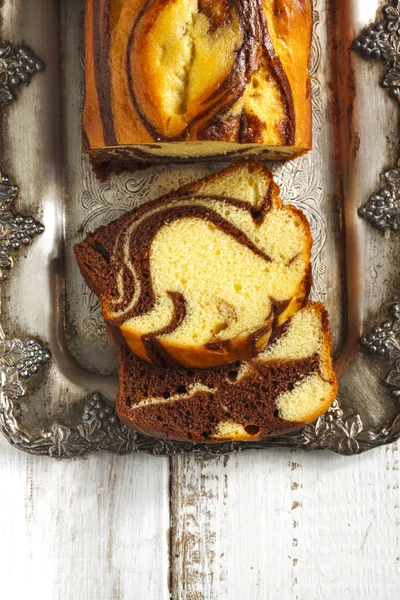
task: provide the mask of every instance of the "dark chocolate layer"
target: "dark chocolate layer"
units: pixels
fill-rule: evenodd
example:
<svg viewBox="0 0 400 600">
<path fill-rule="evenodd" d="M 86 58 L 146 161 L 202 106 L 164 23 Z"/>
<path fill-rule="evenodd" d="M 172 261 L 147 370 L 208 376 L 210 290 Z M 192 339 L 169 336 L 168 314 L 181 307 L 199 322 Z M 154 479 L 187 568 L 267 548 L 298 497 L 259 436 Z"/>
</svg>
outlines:
<svg viewBox="0 0 400 600">
<path fill-rule="evenodd" d="M 93 0 L 93 34 L 94 56 L 94 66 L 96 85 L 98 92 L 98 98 L 105 145 L 108 146 L 113 146 L 117 144 L 114 125 L 111 98 L 111 83 L 110 64 L 109 60 L 110 56 L 110 41 L 111 33 L 110 10 L 110 4 L 109 0 Z"/>
<path fill-rule="evenodd" d="M 149 164 L 164 164 L 170 162 L 188 164 L 208 161 L 206 162 L 223 161 L 229 158 L 234 159 L 238 159 L 242 156 L 251 156 L 255 151 L 248 148 L 240 148 L 236 150 L 206 156 L 196 155 L 190 157 L 171 155 L 158 156 L 150 149 L 158 146 L 142 144 L 140 148 L 132 146 L 120 146 L 112 148 L 105 148 L 101 150 L 88 150 L 90 162 L 98 178 L 102 180 L 107 178 L 110 173 L 132 172 L 140 168 L 144 168 Z M 261 160 L 276 160 L 289 159 L 293 158 L 293 154 L 289 153 L 284 157 L 282 151 L 276 151 L 272 149 L 256 151 L 257 157 Z M 297 152 L 295 156 L 303 153 Z"/>
<path fill-rule="evenodd" d="M 119 415 L 123 421 L 146 433 L 168 438 L 198 441 L 212 440 L 219 423 L 229 421 L 242 425 L 249 433 L 266 435 L 272 432 L 276 434 L 298 427 L 297 423 L 290 424 L 280 418 L 276 406 L 276 400 L 279 395 L 293 389 L 294 385 L 313 373 L 319 372 L 319 355 L 313 355 L 305 359 L 289 361 L 270 361 L 266 364 L 256 358 L 250 363 L 244 376 L 238 377 L 239 371 L 243 363 L 236 363 L 208 369 L 164 369 L 144 362 L 125 350 L 120 350 L 118 354 L 120 379 L 120 389 L 117 407 Z M 161 402 L 134 407 L 148 398 L 159 398 Z M 286 331 L 286 327 L 275 332 L 275 340 Z M 203 390 L 191 393 L 191 389 L 197 385 L 201 385 Z"/>
</svg>

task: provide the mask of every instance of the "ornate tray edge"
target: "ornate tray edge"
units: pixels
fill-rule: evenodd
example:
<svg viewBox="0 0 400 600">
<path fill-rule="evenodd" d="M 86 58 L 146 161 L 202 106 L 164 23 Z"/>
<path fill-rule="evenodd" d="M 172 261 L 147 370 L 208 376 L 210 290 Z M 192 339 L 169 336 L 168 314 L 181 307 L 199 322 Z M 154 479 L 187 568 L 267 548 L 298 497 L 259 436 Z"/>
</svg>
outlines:
<svg viewBox="0 0 400 600">
<path fill-rule="evenodd" d="M 388 68 L 381 82 L 381 86 L 389 91 L 392 97 L 400 101 L 400 0 L 395 0 L 390 4 L 385 4 L 383 8 L 383 18 L 366 29 L 354 42 L 353 48 L 366 59 L 372 61 L 383 61 Z M 359 209 L 359 216 L 367 220 L 372 226 L 381 231 L 389 229 L 396 231 L 400 225 L 400 176 L 399 159 L 396 166 L 381 175 L 385 183 L 379 190 L 371 195 L 367 203 Z"/>
<path fill-rule="evenodd" d="M 337 400 L 323 417 L 294 434 L 267 438 L 258 442 L 245 443 L 233 442 L 210 444 L 193 444 L 148 438 L 122 425 L 115 413 L 99 393 L 94 393 L 85 404 L 81 423 L 73 429 L 56 422 L 34 439 L 18 426 L 19 399 L 26 394 L 25 380 L 35 375 L 50 358 L 50 351 L 35 339 L 7 338 L 0 329 L 0 430 L 13 446 L 28 453 L 63 458 L 79 457 L 95 451 L 103 450 L 122 455 L 137 452 L 146 452 L 158 456 L 169 456 L 190 452 L 200 452 L 221 455 L 237 451 L 261 449 L 272 447 L 288 447 L 309 450 L 329 449 L 342 455 L 353 455 L 396 440 L 400 437 L 400 414 L 390 427 L 377 432 L 365 430 L 360 415 L 354 415 L 345 419 Z M 381 85 L 400 101 L 400 0 L 386 5 L 383 9 L 384 18 L 368 28 L 354 43 L 354 49 L 370 60 L 383 60 L 390 66 Z M 10 208 L 18 193 L 18 189 L 0 170 L 0 281 L 4 281 L 13 265 L 13 255 L 21 246 L 29 244 L 35 235 L 43 232 L 44 227 L 32 218 L 16 214 Z M 29 83 L 34 73 L 43 69 L 43 63 L 27 46 L 15 46 L 9 42 L 0 44 L 0 108 L 14 101 L 19 84 Z M 369 335 L 361 339 L 361 344 L 367 352 L 391 361 L 391 368 L 383 383 L 390 389 L 395 398 L 400 398 L 400 303 L 393 306 L 394 319 L 374 328 Z M 400 223 L 400 169 L 398 165 L 383 175 L 386 185 L 370 197 L 366 205 L 358 213 L 379 230 L 397 229 Z"/>
</svg>

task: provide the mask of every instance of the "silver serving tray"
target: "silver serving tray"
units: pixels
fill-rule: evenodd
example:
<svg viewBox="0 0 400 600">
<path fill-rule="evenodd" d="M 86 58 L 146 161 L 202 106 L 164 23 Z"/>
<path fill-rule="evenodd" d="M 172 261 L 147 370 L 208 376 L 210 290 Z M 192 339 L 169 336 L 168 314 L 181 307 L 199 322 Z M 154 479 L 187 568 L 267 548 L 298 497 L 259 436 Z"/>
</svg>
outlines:
<svg viewBox="0 0 400 600">
<path fill-rule="evenodd" d="M 0 6 L 0 166 L 0 267 L 1 271 L 0 404 L 0 429 L 13 445 L 30 453 L 64 457 L 79 456 L 100 449 L 122 454 L 141 451 L 164 455 L 197 450 L 215 453 L 276 446 L 331 450 L 351 455 L 400 438 L 400 319 L 398 257 L 400 239 L 394 232 L 400 222 L 400 170 L 397 166 L 397 126 L 396 101 L 400 96 L 400 2 L 383 5 L 377 0 L 316 0 L 311 68 L 313 78 L 314 148 L 311 153 L 290 163 L 272 165 L 284 198 L 304 210 L 311 223 L 314 240 L 314 299 L 322 300 L 329 309 L 334 342 L 336 368 L 340 376 L 340 395 L 329 413 L 297 434 L 272 437 L 256 443 L 191 444 L 150 439 L 120 425 L 113 408 L 117 387 L 115 352 L 107 337 L 96 298 L 86 289 L 77 268 L 71 248 L 88 231 L 117 217 L 120 213 L 181 184 L 222 167 L 215 164 L 151 167 L 97 181 L 81 152 L 80 116 L 83 97 L 82 42 L 83 6 L 67 0 L 40 0 L 20 2 L 5 0 Z M 387 170 L 380 190 L 379 172 Z M 390 94 L 377 84 L 382 81 Z M 364 33 L 366 25 L 376 23 Z"/>
</svg>

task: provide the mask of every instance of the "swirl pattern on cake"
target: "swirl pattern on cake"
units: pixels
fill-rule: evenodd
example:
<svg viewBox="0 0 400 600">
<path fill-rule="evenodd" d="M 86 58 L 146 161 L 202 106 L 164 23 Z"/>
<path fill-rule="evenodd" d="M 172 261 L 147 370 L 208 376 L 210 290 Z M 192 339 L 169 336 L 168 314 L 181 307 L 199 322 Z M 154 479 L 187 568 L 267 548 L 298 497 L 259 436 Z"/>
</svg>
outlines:
<svg viewBox="0 0 400 600">
<path fill-rule="evenodd" d="M 308 68 L 312 29 L 312 13 L 311 0 L 88 0 L 86 9 L 85 42 L 86 94 L 83 122 L 86 145 L 89 150 L 112 149 L 115 155 L 132 146 L 133 155 L 140 158 L 140 152 L 150 155 L 201 156 L 250 149 L 261 144 L 263 150 L 287 156 L 300 153 L 311 147 L 311 89 Z"/>
<path fill-rule="evenodd" d="M 307 301 L 311 283 L 310 265 L 311 237 L 308 222 L 302 213 L 293 207 L 283 205 L 279 197 L 279 190 L 267 169 L 258 163 L 245 163 L 185 187 L 130 212 L 105 228 L 101 228 L 76 247 L 79 264 L 89 284 L 101 298 L 103 314 L 110 327 L 119 332 L 132 352 L 150 362 L 161 365 L 205 368 L 239 360 L 247 360 L 257 355 L 267 344 L 273 327 L 281 325 Z M 101 268 L 103 272 L 101 278 L 97 271 Z M 230 193 L 235 183 L 234 194 Z"/>
<path fill-rule="evenodd" d="M 207 369 L 164 369 L 142 361 L 122 347 L 118 351 L 120 384 L 117 406 L 118 414 L 124 423 L 148 435 L 193 442 L 215 442 L 227 440 L 256 440 L 266 436 L 289 432 L 315 420 L 327 410 L 336 397 L 338 386 L 331 359 L 331 339 L 326 311 L 322 305 L 309 303 L 289 319 L 282 327 L 275 329 L 269 345 L 256 357 L 247 362 L 240 362 Z"/>
</svg>

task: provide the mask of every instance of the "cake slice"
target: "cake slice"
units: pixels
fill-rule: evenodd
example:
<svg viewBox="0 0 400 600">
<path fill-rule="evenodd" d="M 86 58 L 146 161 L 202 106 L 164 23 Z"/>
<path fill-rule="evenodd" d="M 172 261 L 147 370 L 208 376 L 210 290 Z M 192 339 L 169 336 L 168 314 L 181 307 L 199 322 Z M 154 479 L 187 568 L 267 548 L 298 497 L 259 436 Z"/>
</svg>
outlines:
<svg viewBox="0 0 400 600">
<path fill-rule="evenodd" d="M 100 298 L 104 317 L 114 338 L 120 344 L 122 340 L 137 357 L 160 366 L 207 368 L 240 360 L 249 360 L 258 354 L 268 343 L 273 326 L 279 326 L 304 305 L 308 298 L 311 282 L 310 262 L 312 241 L 308 222 L 303 213 L 289 205 L 283 205 L 270 171 L 259 162 L 239 164 L 187 186 L 125 214 L 121 218 L 91 234 L 75 248 L 78 263 L 88 285 Z"/>
<path fill-rule="evenodd" d="M 265 158 L 292 158 L 311 149 L 311 85 L 308 67 L 310 58 L 312 31 L 312 0 L 87 0 L 85 23 L 85 71 L 86 89 L 83 116 L 84 146 L 94 164 L 101 169 L 129 165 L 138 161 L 164 162 L 168 159 L 178 161 L 228 156 L 259 155 Z"/>
<path fill-rule="evenodd" d="M 331 339 L 326 311 L 322 305 L 309 303 L 274 332 L 268 347 L 249 362 L 238 362 L 208 369 L 166 369 L 154 366 L 138 358 L 122 346 L 118 351 L 120 386 L 117 404 L 117 412 L 123 423 L 151 436 L 196 442 L 214 442 L 226 440 L 256 440 L 265 436 L 289 432 L 315 420 L 327 410 L 335 398 L 337 391 L 337 382 L 331 359 Z"/>
</svg>

